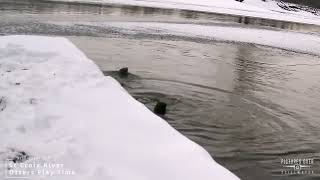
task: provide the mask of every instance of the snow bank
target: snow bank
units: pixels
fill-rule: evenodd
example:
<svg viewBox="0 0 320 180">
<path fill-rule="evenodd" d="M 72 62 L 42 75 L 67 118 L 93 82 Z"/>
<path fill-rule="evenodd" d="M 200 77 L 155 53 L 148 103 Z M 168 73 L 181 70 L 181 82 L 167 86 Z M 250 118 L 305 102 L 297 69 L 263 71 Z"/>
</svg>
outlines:
<svg viewBox="0 0 320 180">
<path fill-rule="evenodd" d="M 252 43 L 260 45 L 273 47 L 304 53 L 316 55 L 320 55 L 320 36 L 316 35 L 308 34 L 286 31 L 282 31 L 259 29 L 244 28 L 236 27 L 216 26 L 212 26 L 189 24 L 161 23 L 137 22 L 119 22 L 97 23 L 85 23 L 84 21 L 83 25 L 87 25 L 102 26 L 109 28 L 116 28 L 124 33 L 128 33 L 135 34 L 142 33 L 158 35 L 175 35 L 189 37 L 195 37 L 199 38 L 212 39 L 220 41 L 239 42 L 248 43 Z"/>
<path fill-rule="evenodd" d="M 211 12 L 227 14 L 231 14 L 245 16 L 273 19 L 277 20 L 297 22 L 303 23 L 316 24 L 320 25 L 320 17 L 308 12 L 304 11 L 288 11 L 281 8 L 277 5 L 277 1 L 271 0 L 267 0 L 264 2 L 261 0 L 246 0 L 242 3 L 234 0 L 196 0 L 198 1 L 190 0 L 52 0 L 55 1 L 80 2 L 104 4 L 105 3 L 120 4 L 142 6 L 150 7 L 169 8 L 181 9 Z"/>
<path fill-rule="evenodd" d="M 142 104 L 133 99 L 113 78 L 103 76 L 96 65 L 66 39 L 34 36 L 6 36 L 0 38 L 0 73 L 1 77 L 0 90 L 0 159 L 4 161 L 9 158 L 13 159 L 20 167 L 14 167 L 13 161 L 6 161 L 6 167 L 1 169 L 0 177 L 9 176 L 26 176 L 32 179 L 72 179 L 145 180 L 211 180 L 215 179 L 224 180 L 237 180 L 237 177 L 215 162 L 205 150 L 175 130 L 162 119 L 151 112 Z M 34 173 L 16 175 L 21 171 Z M 27 163 L 27 167 L 22 165 Z"/>
</svg>

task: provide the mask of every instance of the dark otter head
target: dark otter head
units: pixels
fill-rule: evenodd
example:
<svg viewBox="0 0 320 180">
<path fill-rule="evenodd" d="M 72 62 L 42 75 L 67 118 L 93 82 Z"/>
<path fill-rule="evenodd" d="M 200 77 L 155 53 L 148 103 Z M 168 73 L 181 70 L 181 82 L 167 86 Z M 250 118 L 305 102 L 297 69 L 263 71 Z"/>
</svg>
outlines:
<svg viewBox="0 0 320 180">
<path fill-rule="evenodd" d="M 161 115 L 163 115 L 167 112 L 166 111 L 167 104 L 163 102 L 158 102 L 154 108 L 154 113 Z"/>
<path fill-rule="evenodd" d="M 128 75 L 128 67 L 124 67 L 126 68 L 121 68 L 119 71 L 120 78 L 121 77 L 127 77 Z"/>
</svg>

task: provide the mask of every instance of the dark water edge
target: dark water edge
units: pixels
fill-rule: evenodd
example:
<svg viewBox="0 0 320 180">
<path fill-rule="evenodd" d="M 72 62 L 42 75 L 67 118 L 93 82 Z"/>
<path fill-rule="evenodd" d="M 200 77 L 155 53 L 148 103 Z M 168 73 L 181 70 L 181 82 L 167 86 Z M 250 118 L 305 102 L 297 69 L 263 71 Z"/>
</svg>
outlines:
<svg viewBox="0 0 320 180">
<path fill-rule="evenodd" d="M 320 1 L 318 0 L 283 0 L 281 1 L 288 2 L 298 4 L 309 6 L 315 8 L 320 8 Z"/>
</svg>

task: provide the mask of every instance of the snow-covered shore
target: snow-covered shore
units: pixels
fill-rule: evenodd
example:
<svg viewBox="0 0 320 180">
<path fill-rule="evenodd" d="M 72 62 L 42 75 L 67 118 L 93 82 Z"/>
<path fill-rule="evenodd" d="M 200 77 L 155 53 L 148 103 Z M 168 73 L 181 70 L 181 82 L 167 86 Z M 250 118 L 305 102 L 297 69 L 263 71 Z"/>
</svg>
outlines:
<svg viewBox="0 0 320 180">
<path fill-rule="evenodd" d="M 60 179 L 86 179 L 157 180 L 192 180 L 196 179 L 207 180 L 217 179 L 226 180 L 238 180 L 236 176 L 215 162 L 204 149 L 179 133 L 162 119 L 154 114 L 128 94 L 113 78 L 103 76 L 98 67 L 71 43 L 63 38 L 32 36 L 5 36 L 0 38 L 0 72 L 1 76 L 0 93 L 0 137 L 1 141 L 0 150 L 0 158 L 3 162 L 8 158 L 21 158 L 21 162 L 30 164 L 49 163 L 56 163 L 64 165 L 57 168 L 73 171 L 73 175 L 59 174 L 56 170 L 54 176 L 38 173 L 39 168 L 35 167 L 27 168 L 23 167 L 2 169 L 0 174 L 1 178 L 12 169 L 35 171 L 35 174 L 21 175 L 36 179 L 47 178 Z M 40 169 L 52 171 L 57 169 L 41 166 Z"/>
<path fill-rule="evenodd" d="M 246 16 L 278 20 L 320 25 L 320 17 L 308 12 L 296 9 L 296 11 L 288 11 L 278 6 L 278 1 L 272 0 L 266 0 L 265 2 L 261 0 L 246 0 L 242 3 L 234 0 L 199 0 L 195 1 L 191 0 L 50 0 L 52 1 L 75 2 L 83 3 L 104 4 L 114 4 L 129 5 L 150 7 L 179 9 L 200 11 L 217 13 L 238 15 L 242 16 Z"/>
<path fill-rule="evenodd" d="M 226 42 L 233 42 L 248 43 L 283 49 L 296 52 L 310 54 L 320 56 L 320 36 L 313 34 L 307 34 L 295 32 L 260 29 L 220 26 L 212 26 L 189 24 L 162 23 L 142 22 L 118 22 L 96 23 L 90 23 L 85 22 L 76 24 L 103 27 L 110 29 L 114 28 L 125 34 L 138 34 L 145 33 L 145 34 L 169 36 L 173 35 L 185 37 L 209 39 Z"/>
</svg>

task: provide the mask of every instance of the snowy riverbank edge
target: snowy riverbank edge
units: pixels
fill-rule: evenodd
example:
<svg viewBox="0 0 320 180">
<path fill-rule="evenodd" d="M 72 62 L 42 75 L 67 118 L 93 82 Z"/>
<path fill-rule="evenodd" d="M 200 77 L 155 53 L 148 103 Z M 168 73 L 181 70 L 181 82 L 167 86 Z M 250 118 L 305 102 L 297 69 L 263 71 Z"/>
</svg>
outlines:
<svg viewBox="0 0 320 180">
<path fill-rule="evenodd" d="M 286 31 L 281 31 L 262 29 L 245 28 L 237 27 L 213 26 L 186 24 L 163 23 L 143 22 L 116 22 L 98 23 L 78 22 L 77 25 L 86 25 L 98 27 L 103 27 L 109 29 L 115 29 L 121 33 L 126 35 L 145 34 L 157 36 L 177 36 L 181 37 L 206 39 L 214 41 L 237 43 L 255 44 L 275 48 L 301 53 L 318 56 L 320 56 L 320 36 L 315 34 L 309 34 Z"/>
<path fill-rule="evenodd" d="M 0 41 L 0 72 L 1 76 L 0 93 L 1 98 L 0 121 L 0 159 L 4 161 L 9 158 L 21 158 L 21 162 L 33 164 L 46 163 L 56 163 L 63 164 L 63 168 L 74 171 L 72 175 L 60 174 L 56 173 L 53 177 L 42 174 L 37 174 L 37 167 L 30 167 L 29 171 L 35 170 L 35 174 L 27 175 L 33 179 L 40 179 L 44 177 L 48 179 L 100 179 L 161 180 L 165 179 L 174 180 L 192 180 L 196 179 L 207 180 L 217 179 L 226 180 L 238 180 L 236 176 L 215 162 L 203 148 L 188 139 L 170 126 L 166 121 L 155 115 L 142 104 L 129 95 L 113 78 L 104 76 L 96 65 L 71 43 L 66 38 L 33 36 L 1 36 Z M 7 175 L 8 168 L 0 173 L 1 178 Z M 20 166 L 17 170 L 26 170 Z M 41 166 L 42 169 L 48 170 L 47 167 Z"/>
<path fill-rule="evenodd" d="M 234 0 L 217 0 L 213 1 L 209 0 L 200 0 L 196 1 L 190 0 L 45 0 L 48 1 L 67 2 L 78 3 L 95 4 L 108 5 L 112 4 L 117 5 L 125 5 L 147 7 L 188 10 L 225 14 L 253 17 L 268 19 L 292 22 L 309 24 L 320 25 L 320 17 L 311 13 L 304 11 L 291 11 L 285 10 L 278 6 L 277 1 L 273 0 L 262 1 L 260 0 L 246 0 L 242 3 Z"/>
</svg>

